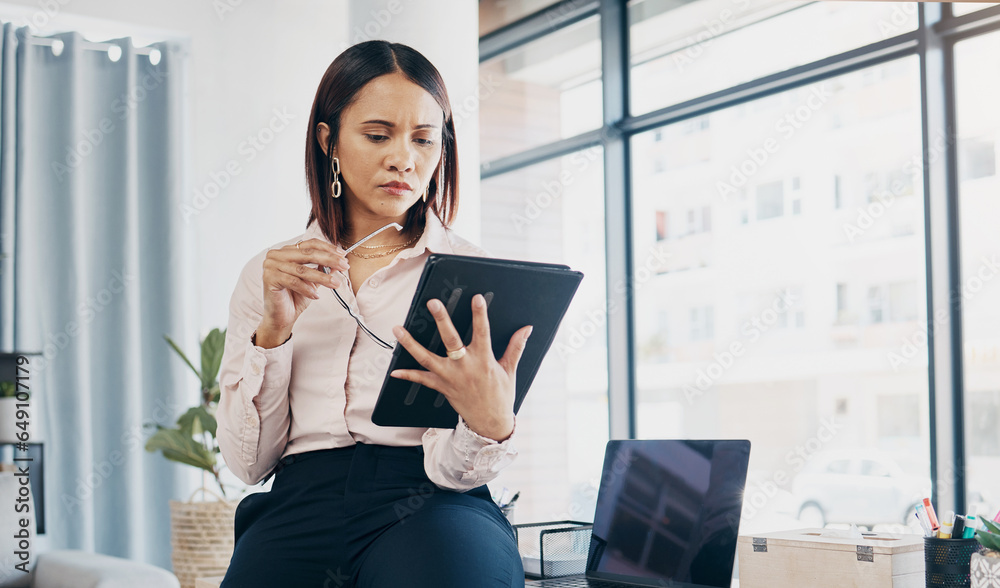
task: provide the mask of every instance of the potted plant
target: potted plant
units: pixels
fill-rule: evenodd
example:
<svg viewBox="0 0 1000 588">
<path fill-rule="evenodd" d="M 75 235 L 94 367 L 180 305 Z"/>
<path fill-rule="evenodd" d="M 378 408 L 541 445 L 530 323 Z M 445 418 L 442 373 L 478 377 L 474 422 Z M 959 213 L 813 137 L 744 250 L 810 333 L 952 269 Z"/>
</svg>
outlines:
<svg viewBox="0 0 1000 588">
<path fill-rule="evenodd" d="M 33 437 L 30 425 L 33 419 L 17 418 L 17 401 L 16 394 L 17 390 L 15 381 L 2 381 L 0 384 L 0 441 L 13 443 L 19 440 L 17 436 L 18 432 L 24 432 L 21 428 L 17 426 L 17 422 L 24 422 L 29 423 L 28 428 L 29 438 Z"/>
<path fill-rule="evenodd" d="M 173 570 L 183 588 L 194 588 L 195 577 L 224 575 L 231 558 L 234 544 L 233 526 L 237 502 L 227 500 L 226 487 L 221 481 L 218 457 L 220 451 L 216 438 L 217 422 L 215 416 L 220 396 L 220 387 L 217 379 L 225 343 L 225 332 L 215 328 L 200 343 L 200 370 L 196 368 L 176 343 L 168 336 L 163 336 L 169 345 L 200 379 L 200 402 L 178 418 L 175 427 L 166 427 L 157 423 L 155 432 L 148 440 L 145 447 L 150 452 L 160 452 L 169 460 L 199 468 L 213 477 L 221 493 L 217 494 L 202 485 L 186 502 L 170 500 Z M 192 501 L 200 490 L 204 496 L 215 494 L 217 501 Z"/>
<path fill-rule="evenodd" d="M 146 443 L 146 450 L 152 452 L 160 451 L 167 459 L 202 469 L 214 478 L 224 499 L 226 491 L 220 477 L 220 467 L 218 463 L 219 447 L 215 437 L 217 426 L 215 414 L 220 396 L 220 390 L 217 378 L 225 343 L 225 332 L 215 328 L 207 335 L 200 345 L 201 370 L 196 368 L 176 343 L 168 336 L 163 336 L 168 344 L 200 380 L 200 403 L 188 410 L 177 419 L 176 427 L 171 428 L 154 423 L 156 430 Z"/>
<path fill-rule="evenodd" d="M 982 522 L 986 528 L 976 531 L 976 538 L 983 548 L 981 551 L 972 555 L 970 566 L 972 588 L 1000 588 L 1000 526 L 983 517 Z"/>
</svg>

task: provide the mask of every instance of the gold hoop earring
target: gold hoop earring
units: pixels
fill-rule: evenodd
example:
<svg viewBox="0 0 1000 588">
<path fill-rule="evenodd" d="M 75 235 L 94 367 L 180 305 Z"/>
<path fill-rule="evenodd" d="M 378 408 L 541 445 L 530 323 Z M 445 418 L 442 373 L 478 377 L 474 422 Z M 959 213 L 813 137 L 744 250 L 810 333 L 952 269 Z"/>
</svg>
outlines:
<svg viewBox="0 0 1000 588">
<path fill-rule="evenodd" d="M 427 201 L 427 199 L 429 187 L 429 181 L 422 194 L 422 200 L 425 204 Z"/>
<path fill-rule="evenodd" d="M 331 160 L 332 183 L 331 186 L 333 199 L 339 198 L 341 194 L 341 183 L 339 179 L 340 169 L 339 159 L 334 156 Z"/>
<path fill-rule="evenodd" d="M 439 171 L 437 182 L 436 191 L 436 197 L 443 197 L 444 183 L 444 165 L 442 161 Z"/>
<path fill-rule="evenodd" d="M 445 153 L 444 147 L 442 149 L 441 158 L 439 164 L 439 170 L 436 187 L 435 193 L 435 197 L 439 198 L 443 196 L 444 179 Z"/>
</svg>

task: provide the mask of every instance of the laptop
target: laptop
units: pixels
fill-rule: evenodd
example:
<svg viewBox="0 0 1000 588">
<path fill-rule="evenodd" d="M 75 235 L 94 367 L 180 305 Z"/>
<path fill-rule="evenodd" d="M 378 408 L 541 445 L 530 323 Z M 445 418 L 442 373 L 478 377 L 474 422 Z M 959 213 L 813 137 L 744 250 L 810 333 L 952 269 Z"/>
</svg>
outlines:
<svg viewBox="0 0 1000 588">
<path fill-rule="evenodd" d="M 585 574 L 525 582 L 525 586 L 551 588 L 577 587 L 596 588 L 666 587 L 687 588 L 727 588 L 731 585 L 751 444 L 746 440 L 612 440 L 607 445 Z"/>
</svg>

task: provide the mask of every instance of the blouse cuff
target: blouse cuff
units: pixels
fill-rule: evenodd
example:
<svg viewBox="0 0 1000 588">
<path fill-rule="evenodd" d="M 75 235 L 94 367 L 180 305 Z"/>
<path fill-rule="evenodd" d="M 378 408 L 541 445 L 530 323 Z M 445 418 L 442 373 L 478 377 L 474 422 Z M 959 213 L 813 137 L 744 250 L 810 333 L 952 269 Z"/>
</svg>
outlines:
<svg viewBox="0 0 1000 588">
<path fill-rule="evenodd" d="M 261 347 L 255 344 L 253 336 L 249 342 L 249 347 L 246 357 L 244 378 L 261 380 L 261 390 L 280 389 L 286 389 L 290 382 L 290 369 L 283 369 L 277 366 L 289 365 L 291 361 L 292 352 L 291 335 L 283 344 L 270 349 Z"/>
<path fill-rule="evenodd" d="M 513 430 L 510 436 L 503 442 L 498 442 L 480 435 L 470 428 L 459 414 L 459 420 L 455 430 L 454 445 L 463 453 L 466 466 L 470 469 L 463 478 L 477 477 L 488 472 L 496 474 L 518 454 L 513 443 L 516 433 L 516 416 Z"/>
</svg>

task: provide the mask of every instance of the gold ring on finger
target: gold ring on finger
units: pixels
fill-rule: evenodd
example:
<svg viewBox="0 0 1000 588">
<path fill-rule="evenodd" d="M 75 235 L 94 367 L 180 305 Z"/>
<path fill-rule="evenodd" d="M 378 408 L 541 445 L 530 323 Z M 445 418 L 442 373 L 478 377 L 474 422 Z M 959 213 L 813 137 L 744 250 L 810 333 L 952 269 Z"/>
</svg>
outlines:
<svg viewBox="0 0 1000 588">
<path fill-rule="evenodd" d="M 301 244 L 303 240 L 299 240 L 295 245 L 297 249 L 301 250 L 300 245 Z"/>
</svg>

